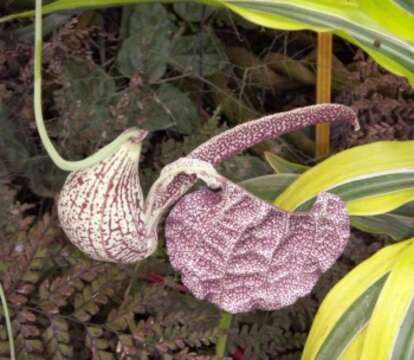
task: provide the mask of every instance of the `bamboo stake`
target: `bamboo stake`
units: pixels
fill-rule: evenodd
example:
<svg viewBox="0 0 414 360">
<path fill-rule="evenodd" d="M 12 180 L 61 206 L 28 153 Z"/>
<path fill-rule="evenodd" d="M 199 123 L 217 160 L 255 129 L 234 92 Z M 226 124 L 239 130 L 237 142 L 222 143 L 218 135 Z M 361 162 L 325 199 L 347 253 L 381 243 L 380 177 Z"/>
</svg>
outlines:
<svg viewBox="0 0 414 360">
<path fill-rule="evenodd" d="M 317 103 L 329 103 L 331 100 L 331 87 L 332 65 L 332 33 L 328 32 L 323 33 L 318 33 L 317 54 L 317 83 L 316 90 L 317 94 L 316 97 Z M 330 128 L 328 123 L 324 123 L 316 125 L 316 157 L 317 159 L 325 157 L 330 153 Z"/>
</svg>

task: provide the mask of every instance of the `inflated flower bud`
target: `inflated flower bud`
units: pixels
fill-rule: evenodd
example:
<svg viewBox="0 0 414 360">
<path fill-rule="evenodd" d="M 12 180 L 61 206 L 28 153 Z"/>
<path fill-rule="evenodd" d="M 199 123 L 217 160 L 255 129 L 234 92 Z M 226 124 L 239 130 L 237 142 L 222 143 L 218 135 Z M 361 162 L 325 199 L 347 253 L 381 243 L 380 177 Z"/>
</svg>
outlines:
<svg viewBox="0 0 414 360">
<path fill-rule="evenodd" d="M 154 184 L 146 201 L 141 190 L 138 167 L 142 141 L 148 132 L 141 130 L 136 130 L 120 148 L 117 152 L 93 166 L 70 173 L 59 196 L 58 207 L 58 214 L 61 225 L 70 240 L 80 249 L 94 259 L 99 260 L 123 263 L 129 263 L 141 260 L 149 256 L 156 250 L 158 239 L 157 229 L 159 221 L 167 208 L 188 189 L 188 178 L 193 182 L 198 178 L 202 180 L 211 188 L 216 188 L 220 186 L 217 182 L 216 171 L 212 165 L 202 160 L 182 158 L 165 167 Z"/>
<path fill-rule="evenodd" d="M 116 153 L 95 165 L 89 168 L 72 172 L 67 178 L 59 197 L 58 206 L 58 214 L 61 225 L 69 238 L 76 246 L 94 259 L 118 262 L 133 262 L 147 257 L 152 251 L 153 245 L 144 236 L 144 199 L 140 185 L 138 167 L 142 141 L 148 132 L 138 129 L 119 149 Z"/>
</svg>

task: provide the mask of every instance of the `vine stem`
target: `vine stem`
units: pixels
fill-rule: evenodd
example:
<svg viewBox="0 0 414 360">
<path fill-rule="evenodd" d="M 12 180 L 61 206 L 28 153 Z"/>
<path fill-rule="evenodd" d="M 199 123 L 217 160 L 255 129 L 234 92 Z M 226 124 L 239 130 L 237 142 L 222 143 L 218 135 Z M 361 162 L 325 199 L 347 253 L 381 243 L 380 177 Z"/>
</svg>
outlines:
<svg viewBox="0 0 414 360">
<path fill-rule="evenodd" d="M 6 323 L 7 333 L 9 341 L 9 345 L 10 357 L 11 360 L 15 360 L 15 350 L 13 334 L 8 307 L 5 295 L 4 290 L 1 283 L 0 284 L 0 297 Z"/>
<path fill-rule="evenodd" d="M 42 0 L 36 0 L 35 15 L 35 35 L 34 68 L 34 109 L 36 125 L 38 131 L 43 145 L 54 164 L 62 170 L 69 171 L 81 170 L 94 165 L 117 152 L 122 145 L 127 142 L 130 138 L 135 136 L 140 130 L 136 128 L 132 128 L 125 131 L 109 144 L 104 147 L 89 157 L 79 161 L 70 161 L 63 159 L 56 149 L 48 135 L 44 120 L 42 108 L 42 47 L 43 43 L 42 38 Z"/>
<path fill-rule="evenodd" d="M 220 334 L 219 334 L 216 345 L 216 356 L 220 359 L 224 357 L 226 353 L 227 342 L 228 336 L 228 331 L 230 328 L 232 321 L 232 314 L 225 311 L 221 311 L 221 316 L 219 324 L 219 330 Z"/>
</svg>

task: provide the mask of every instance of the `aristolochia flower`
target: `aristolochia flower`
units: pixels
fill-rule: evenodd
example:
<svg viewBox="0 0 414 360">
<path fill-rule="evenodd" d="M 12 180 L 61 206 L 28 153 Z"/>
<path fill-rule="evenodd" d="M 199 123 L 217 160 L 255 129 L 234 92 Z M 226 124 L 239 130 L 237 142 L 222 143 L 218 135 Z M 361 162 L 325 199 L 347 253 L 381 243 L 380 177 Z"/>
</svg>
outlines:
<svg viewBox="0 0 414 360">
<path fill-rule="evenodd" d="M 232 312 L 245 311 L 258 308 L 272 309 L 288 304 L 310 291 L 320 274 L 332 264 L 343 249 L 349 235 L 349 222 L 343 203 L 334 195 L 322 194 L 310 213 L 289 214 L 261 201 L 218 174 L 213 166 L 257 143 L 303 127 L 321 122 L 344 121 L 357 124 L 355 114 L 349 107 L 332 104 L 324 104 L 272 115 L 240 125 L 213 138 L 197 148 L 187 156 L 165 167 L 144 201 L 139 181 L 138 164 L 141 146 L 146 133 L 136 129 L 116 153 L 92 167 L 71 173 L 62 190 L 58 205 L 58 212 L 62 227 L 72 242 L 95 259 L 124 263 L 138 261 L 152 254 L 156 249 L 158 224 L 166 210 L 185 194 L 199 178 L 211 188 L 221 188 L 217 193 L 204 189 L 184 197 L 171 213 L 166 225 L 168 248 L 173 265 L 182 273 L 184 282 L 197 297 L 207 299 Z"/>
</svg>

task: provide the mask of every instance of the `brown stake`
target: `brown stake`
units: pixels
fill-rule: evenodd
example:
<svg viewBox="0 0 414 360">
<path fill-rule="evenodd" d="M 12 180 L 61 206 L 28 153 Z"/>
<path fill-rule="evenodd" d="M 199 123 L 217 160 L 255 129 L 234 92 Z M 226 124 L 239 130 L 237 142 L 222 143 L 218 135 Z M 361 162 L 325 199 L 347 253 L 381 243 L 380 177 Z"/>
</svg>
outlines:
<svg viewBox="0 0 414 360">
<path fill-rule="evenodd" d="M 317 56 L 317 85 L 316 89 L 317 93 L 316 99 L 318 103 L 329 103 L 331 100 L 331 86 L 332 64 L 332 33 L 328 32 L 323 33 L 318 33 Z M 319 159 L 328 156 L 330 151 L 330 125 L 327 123 L 324 123 L 316 125 L 316 158 Z"/>
</svg>

